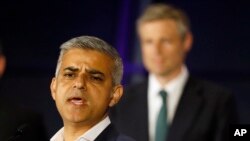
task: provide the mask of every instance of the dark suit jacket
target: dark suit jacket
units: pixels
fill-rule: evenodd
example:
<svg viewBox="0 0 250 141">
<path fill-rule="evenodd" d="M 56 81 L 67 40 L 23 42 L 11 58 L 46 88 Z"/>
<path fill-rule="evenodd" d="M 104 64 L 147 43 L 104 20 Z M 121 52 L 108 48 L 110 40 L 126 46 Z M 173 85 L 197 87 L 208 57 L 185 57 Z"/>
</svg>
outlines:
<svg viewBox="0 0 250 141">
<path fill-rule="evenodd" d="M 11 136 L 13 140 L 14 141 L 44 141 L 48 140 L 47 137 L 43 123 L 43 121 L 40 115 L 29 110 L 16 106 L 13 101 L 6 101 L 6 98 L 0 98 L 0 141 L 5 141 L 10 140 Z"/>
<path fill-rule="evenodd" d="M 110 124 L 95 140 L 96 141 L 135 141 L 135 140 L 129 137 L 119 133 L 117 131 L 113 126 L 114 125 Z"/>
<path fill-rule="evenodd" d="M 227 140 L 227 133 L 229 122 L 234 121 L 236 116 L 235 108 L 232 96 L 228 91 L 218 86 L 208 82 L 199 80 L 193 78 L 189 78 L 185 86 L 184 91 L 181 97 L 172 123 L 168 132 L 167 141 L 223 141 Z M 130 87 L 126 89 L 122 100 L 111 113 L 110 118 L 116 125 L 119 131 L 123 133 L 132 137 L 138 141 L 148 141 L 148 121 L 147 86 L 148 82 L 147 81 L 140 84 Z"/>
</svg>

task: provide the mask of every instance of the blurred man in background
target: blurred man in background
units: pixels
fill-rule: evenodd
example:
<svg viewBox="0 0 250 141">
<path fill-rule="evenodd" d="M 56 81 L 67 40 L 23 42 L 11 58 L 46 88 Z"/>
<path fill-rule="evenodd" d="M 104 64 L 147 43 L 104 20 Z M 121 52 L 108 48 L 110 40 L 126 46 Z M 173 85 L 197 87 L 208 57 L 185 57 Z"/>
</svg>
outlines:
<svg viewBox="0 0 250 141">
<path fill-rule="evenodd" d="M 0 141 L 44 141 L 48 140 L 47 137 L 42 117 L 38 114 L 30 110 L 22 108 L 18 105 L 16 105 L 15 100 L 16 102 L 15 98 L 11 97 L 5 97 L 1 96 L 2 91 L 1 90 L 0 97 Z M 0 77 L 2 77 L 5 69 L 6 63 L 6 59 L 3 53 L 3 48 L 0 43 Z M 14 85 L 13 88 L 15 87 Z"/>
<path fill-rule="evenodd" d="M 137 21 L 137 29 L 141 45 L 142 59 L 145 67 L 149 73 L 147 81 L 139 84 L 128 87 L 125 91 L 124 97 L 117 107 L 112 113 L 112 117 L 120 131 L 134 138 L 139 141 L 224 141 L 228 139 L 227 130 L 230 122 L 234 121 L 236 115 L 233 99 L 231 93 L 225 89 L 212 83 L 197 79 L 190 75 L 185 63 L 185 59 L 192 46 L 193 37 L 190 28 L 189 19 L 183 11 L 177 8 L 164 4 L 153 4 L 147 7 Z"/>
</svg>

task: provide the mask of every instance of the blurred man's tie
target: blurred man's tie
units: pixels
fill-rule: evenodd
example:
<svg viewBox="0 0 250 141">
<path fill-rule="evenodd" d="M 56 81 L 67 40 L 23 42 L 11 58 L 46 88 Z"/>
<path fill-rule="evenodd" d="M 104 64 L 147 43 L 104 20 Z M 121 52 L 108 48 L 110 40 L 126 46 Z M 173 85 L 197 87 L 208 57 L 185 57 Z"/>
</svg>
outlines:
<svg viewBox="0 0 250 141">
<path fill-rule="evenodd" d="M 155 141 L 166 141 L 166 137 L 168 129 L 167 122 L 167 106 L 166 108 L 167 102 L 166 103 L 167 99 L 167 94 L 165 90 L 162 90 L 158 93 L 161 95 L 162 101 L 162 105 L 159 112 L 157 119 L 156 128 L 155 137 Z"/>
</svg>

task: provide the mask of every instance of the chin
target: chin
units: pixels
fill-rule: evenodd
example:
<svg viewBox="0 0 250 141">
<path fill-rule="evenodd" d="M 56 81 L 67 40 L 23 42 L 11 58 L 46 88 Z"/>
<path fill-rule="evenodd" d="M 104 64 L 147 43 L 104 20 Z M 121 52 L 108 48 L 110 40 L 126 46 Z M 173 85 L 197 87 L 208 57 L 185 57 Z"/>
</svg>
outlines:
<svg viewBox="0 0 250 141">
<path fill-rule="evenodd" d="M 67 119 L 67 122 L 70 123 L 74 124 L 85 123 L 83 122 L 87 120 L 83 119 L 75 118 L 73 119 Z"/>
<path fill-rule="evenodd" d="M 64 116 L 64 118 L 62 118 L 69 122 L 73 123 L 77 123 L 82 122 L 86 120 L 86 116 L 82 115 L 75 114 L 71 114 L 67 116 Z"/>
<path fill-rule="evenodd" d="M 166 76 L 170 74 L 170 72 L 165 70 L 156 70 L 151 72 L 158 76 Z"/>
</svg>

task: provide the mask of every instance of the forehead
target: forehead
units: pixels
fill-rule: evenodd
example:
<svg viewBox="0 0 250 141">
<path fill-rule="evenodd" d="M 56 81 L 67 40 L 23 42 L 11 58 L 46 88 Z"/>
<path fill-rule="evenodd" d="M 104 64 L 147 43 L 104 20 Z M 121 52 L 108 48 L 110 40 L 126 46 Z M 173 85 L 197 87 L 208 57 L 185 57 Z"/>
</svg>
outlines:
<svg viewBox="0 0 250 141">
<path fill-rule="evenodd" d="M 153 32 L 160 33 L 158 32 L 163 33 L 176 33 L 178 32 L 178 28 L 177 23 L 175 20 L 171 19 L 158 19 L 160 20 L 146 21 L 140 24 L 139 29 L 139 31 L 140 33 L 145 32 Z"/>
<path fill-rule="evenodd" d="M 176 26 L 178 24 L 177 20 L 170 18 L 158 18 L 160 19 L 155 19 L 142 21 L 139 25 L 139 27 L 144 26 L 142 25 L 146 25 L 150 23 L 152 24 L 153 23 L 157 23 L 168 24 L 172 24 Z"/>
<path fill-rule="evenodd" d="M 85 49 L 75 48 L 69 49 L 71 50 L 66 51 L 62 58 L 62 63 L 61 68 L 70 67 L 68 66 L 73 66 L 80 69 L 84 69 L 88 68 L 97 69 L 104 72 L 105 73 L 107 73 L 112 70 L 113 62 L 111 58 L 105 54 L 95 50 Z"/>
</svg>

